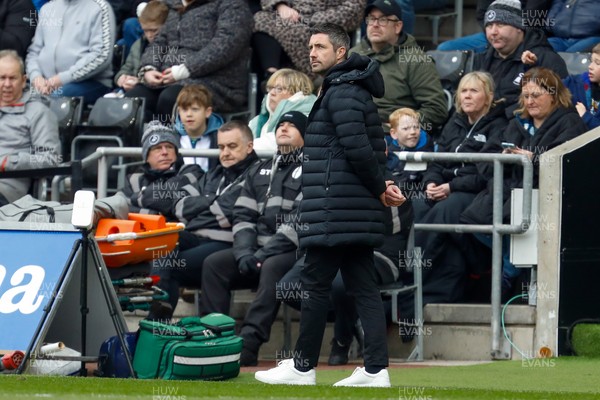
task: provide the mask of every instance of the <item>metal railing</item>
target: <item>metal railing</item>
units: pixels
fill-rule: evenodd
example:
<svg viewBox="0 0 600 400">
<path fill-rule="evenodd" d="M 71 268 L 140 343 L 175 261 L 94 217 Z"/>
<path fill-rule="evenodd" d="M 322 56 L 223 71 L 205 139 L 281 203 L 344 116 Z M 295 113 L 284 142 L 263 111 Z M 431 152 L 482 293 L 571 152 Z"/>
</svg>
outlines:
<svg viewBox="0 0 600 400">
<path fill-rule="evenodd" d="M 522 234 L 529 229 L 531 218 L 531 204 L 533 184 L 533 165 L 527 157 L 522 155 L 467 153 L 401 152 L 397 152 L 398 157 L 402 160 L 409 162 L 451 161 L 456 162 L 484 162 L 493 163 L 493 214 L 492 225 L 450 224 L 415 224 L 415 230 L 462 233 L 492 233 L 492 251 L 491 328 L 492 334 L 491 355 L 492 359 L 509 359 L 511 354 L 504 350 L 506 346 L 502 345 L 503 338 L 501 326 L 501 293 L 502 271 L 502 235 L 507 234 Z M 503 224 L 503 175 L 505 163 L 522 165 L 523 169 L 523 206 L 522 220 L 516 224 Z"/>
<path fill-rule="evenodd" d="M 486 233 L 492 235 L 492 269 L 491 328 L 492 334 L 491 355 L 492 359 L 505 359 L 510 358 L 510 353 L 505 350 L 507 348 L 503 342 L 501 322 L 501 291 L 502 269 L 502 236 L 506 234 L 522 234 L 529 229 L 531 218 L 531 206 L 533 183 L 533 164 L 526 156 L 492 153 L 488 154 L 474 153 L 397 152 L 398 157 L 402 160 L 408 162 L 425 162 L 442 161 L 465 162 L 480 162 L 493 163 L 493 219 L 491 225 L 449 224 L 424 224 L 418 223 L 413 226 L 417 230 L 463 233 Z M 516 164 L 523 167 L 523 206 L 522 220 L 515 224 L 503 224 L 503 182 L 504 164 Z M 105 197 L 107 193 L 108 171 L 108 156 L 141 157 L 141 148 L 99 147 L 96 152 L 82 160 L 82 168 L 88 168 L 97 161 L 98 169 L 98 181 L 97 192 L 98 198 Z M 184 156 L 209 157 L 218 157 L 219 149 L 181 149 L 180 153 Z M 269 158 L 273 156 L 272 152 L 261 151 L 256 153 L 262 158 Z"/>
</svg>

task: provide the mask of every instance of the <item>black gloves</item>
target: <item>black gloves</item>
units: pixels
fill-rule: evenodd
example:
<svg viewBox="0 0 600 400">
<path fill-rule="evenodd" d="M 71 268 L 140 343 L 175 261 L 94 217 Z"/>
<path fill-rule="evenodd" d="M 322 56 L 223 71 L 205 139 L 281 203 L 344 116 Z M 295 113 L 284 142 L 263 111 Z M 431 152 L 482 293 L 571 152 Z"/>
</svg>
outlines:
<svg viewBox="0 0 600 400">
<path fill-rule="evenodd" d="M 238 267 L 241 274 L 245 276 L 251 276 L 258 275 L 260 270 L 260 266 L 261 264 L 259 260 L 255 256 L 251 255 L 246 255 L 239 259 L 238 263 Z"/>
</svg>

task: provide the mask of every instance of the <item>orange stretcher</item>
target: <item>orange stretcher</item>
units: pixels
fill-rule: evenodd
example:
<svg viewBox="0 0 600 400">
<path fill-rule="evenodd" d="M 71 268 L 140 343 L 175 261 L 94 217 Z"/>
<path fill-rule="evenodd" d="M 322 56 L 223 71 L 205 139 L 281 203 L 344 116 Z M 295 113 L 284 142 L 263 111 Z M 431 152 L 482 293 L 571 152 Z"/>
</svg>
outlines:
<svg viewBox="0 0 600 400">
<path fill-rule="evenodd" d="M 101 219 L 98 224 L 95 235 L 95 239 L 98 244 L 101 254 L 107 267 L 119 267 L 129 264 L 134 264 L 148 261 L 165 256 L 174 249 L 178 241 L 178 233 L 185 228 L 184 224 L 166 222 L 164 216 L 156 215 L 129 213 L 127 220 L 117 219 Z"/>
</svg>

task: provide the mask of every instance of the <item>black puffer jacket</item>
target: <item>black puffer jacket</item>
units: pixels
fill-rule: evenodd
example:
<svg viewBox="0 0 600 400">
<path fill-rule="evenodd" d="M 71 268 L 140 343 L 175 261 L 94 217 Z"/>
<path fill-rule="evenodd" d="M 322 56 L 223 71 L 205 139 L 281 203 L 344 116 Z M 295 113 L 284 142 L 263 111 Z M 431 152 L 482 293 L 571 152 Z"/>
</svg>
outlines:
<svg viewBox="0 0 600 400">
<path fill-rule="evenodd" d="M 371 96 L 381 97 L 384 92 L 384 84 L 376 62 L 354 53 L 345 61 L 333 67 L 325 77 L 320 95 L 311 111 L 305 137 L 303 168 L 303 200 L 300 206 L 300 220 L 307 228 L 298 232 L 301 248 L 323 246 L 327 247 L 356 244 L 376 247 L 382 243 L 385 230 L 384 220 L 388 214 L 378 198 L 385 190 L 384 174 L 386 161 L 384 135 L 377 108 Z"/>
<path fill-rule="evenodd" d="M 474 125 L 470 124 L 465 114 L 455 113 L 444 128 L 438 146 L 438 152 L 475 153 L 482 152 L 487 142 L 495 136 L 500 137 L 507 124 L 507 120 L 504 114 L 504 104 L 498 103 Z M 424 187 L 431 183 L 438 185 L 449 182 L 451 192 L 464 192 L 477 193 L 485 187 L 485 180 L 483 176 L 489 165 L 488 163 L 480 163 L 434 162 L 429 164 L 428 169 L 423 179 Z"/>
<path fill-rule="evenodd" d="M 521 79 L 524 73 L 533 66 L 524 65 L 521 61 L 521 55 L 526 50 L 532 51 L 538 58 L 535 66 L 548 68 L 555 71 L 562 79 L 569 75 L 564 61 L 553 49 L 548 42 L 543 31 L 535 29 L 525 31 L 524 40 L 511 55 L 504 59 L 500 58 L 497 54 L 494 48 L 490 46 L 486 52 L 475 55 L 473 69 L 487 71 L 493 76 L 495 85 L 495 99 L 505 98 L 507 105 L 507 118 L 512 119 L 521 90 Z"/>
<path fill-rule="evenodd" d="M 534 167 L 534 188 L 538 188 L 539 168 L 539 158 L 541 154 L 586 132 L 587 128 L 583 121 L 573 107 L 559 108 L 552 113 L 537 130 L 533 136 L 524 127 L 524 121 L 518 118 L 511 120 L 502 137 L 493 139 L 486 148 L 492 152 L 502 152 L 501 141 L 512 143 L 521 148 L 534 153 L 533 161 Z M 487 187 L 479 194 L 461 216 L 461 220 L 467 223 L 488 224 L 492 222 L 493 179 L 489 179 Z M 513 188 L 523 187 L 523 171 L 522 167 L 511 164 L 504 167 L 504 218 L 507 219 L 510 215 L 510 193 Z"/>
</svg>

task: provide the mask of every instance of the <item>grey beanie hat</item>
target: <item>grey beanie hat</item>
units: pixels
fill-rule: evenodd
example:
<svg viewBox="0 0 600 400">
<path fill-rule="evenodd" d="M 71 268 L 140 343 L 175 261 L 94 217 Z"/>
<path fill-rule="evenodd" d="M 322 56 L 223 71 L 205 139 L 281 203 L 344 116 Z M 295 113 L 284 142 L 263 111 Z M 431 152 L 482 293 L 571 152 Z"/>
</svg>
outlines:
<svg viewBox="0 0 600 400">
<path fill-rule="evenodd" d="M 496 0 L 489 6 L 485 14 L 484 24 L 486 26 L 491 23 L 496 22 L 509 25 L 522 30 L 525 30 L 523 23 L 523 18 L 520 1 L 516 0 Z"/>
<path fill-rule="evenodd" d="M 163 125 L 158 121 L 151 121 L 147 126 L 142 137 L 142 152 L 143 160 L 146 161 L 151 147 L 163 142 L 168 142 L 174 145 L 177 150 L 180 146 L 180 139 L 178 134 L 171 127 Z"/>
</svg>

